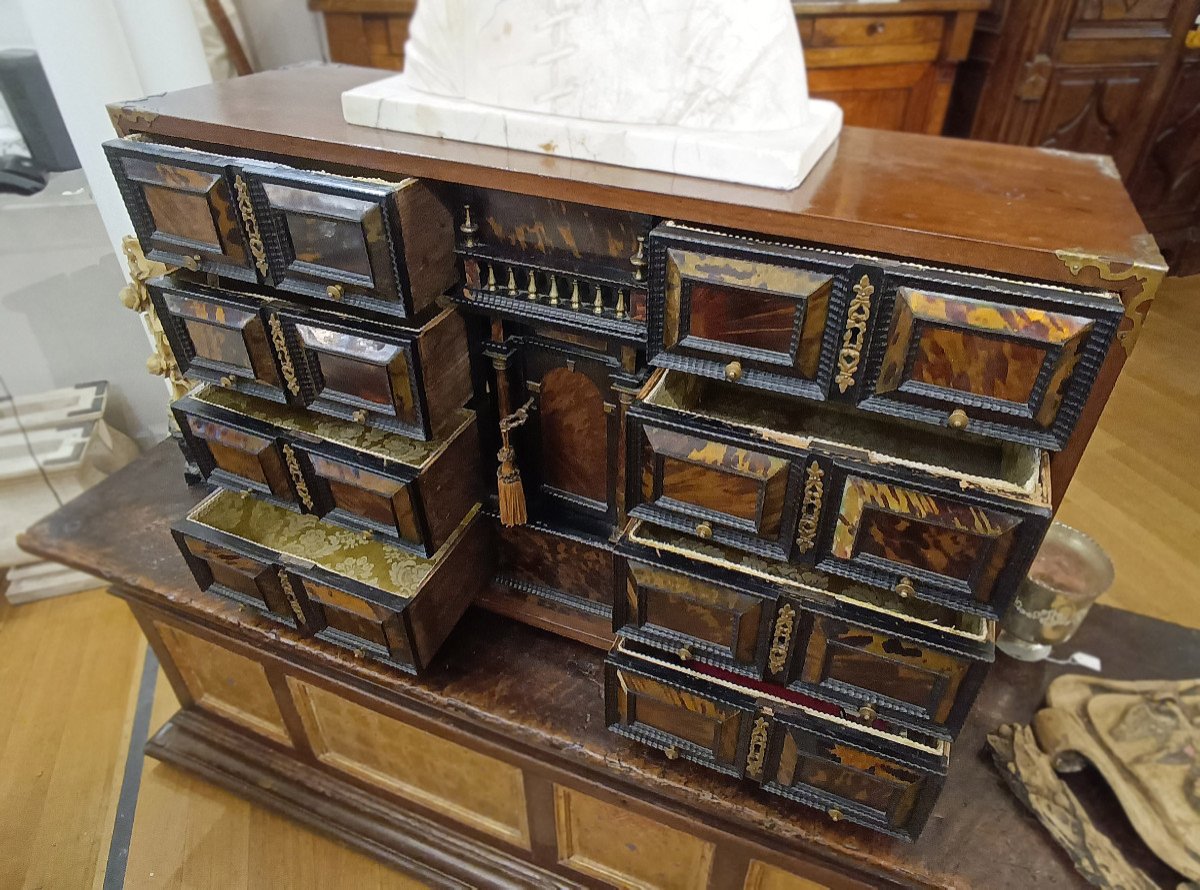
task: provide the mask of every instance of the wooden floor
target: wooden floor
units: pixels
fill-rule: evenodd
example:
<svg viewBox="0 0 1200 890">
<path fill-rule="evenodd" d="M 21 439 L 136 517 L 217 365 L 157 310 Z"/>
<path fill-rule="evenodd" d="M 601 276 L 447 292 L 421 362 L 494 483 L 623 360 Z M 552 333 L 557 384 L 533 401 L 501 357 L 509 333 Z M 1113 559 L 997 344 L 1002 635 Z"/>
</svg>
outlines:
<svg viewBox="0 0 1200 890">
<path fill-rule="evenodd" d="M 171 767 L 138 757 L 127 765 L 134 723 L 137 692 L 145 660 L 145 644 L 123 603 L 96 591 L 11 609 L 0 598 L 0 888 L 74 888 L 122 886 L 105 872 L 119 876 L 121 856 L 112 855 L 113 837 L 130 832 L 124 885 L 133 888 L 331 887 L 404 888 L 420 886 L 366 858 Z M 1200 627 L 1200 348 L 1200 277 L 1166 284 L 1059 515 L 1098 539 L 1114 559 L 1118 578 L 1106 601 L 1132 611 Z M 160 672 L 148 726 L 153 732 L 177 706 Z M 141 764 L 139 793 L 118 810 L 123 773 Z M 125 809 L 134 803 L 131 831 Z"/>
</svg>

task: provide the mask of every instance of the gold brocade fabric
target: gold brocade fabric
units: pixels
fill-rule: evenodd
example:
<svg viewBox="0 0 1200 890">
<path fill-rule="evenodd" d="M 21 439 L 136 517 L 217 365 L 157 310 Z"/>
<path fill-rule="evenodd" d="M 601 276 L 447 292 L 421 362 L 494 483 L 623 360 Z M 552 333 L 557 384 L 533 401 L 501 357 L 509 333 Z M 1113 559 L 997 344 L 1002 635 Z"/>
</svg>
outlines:
<svg viewBox="0 0 1200 890">
<path fill-rule="evenodd" d="M 358 581 L 402 598 L 413 597 L 436 566 L 434 560 L 422 558 L 376 540 L 365 533 L 357 533 L 327 525 L 311 515 L 298 514 L 248 496 L 222 491 L 202 503 L 191 515 L 192 520 L 302 561 L 307 561 L 336 574 Z"/>
</svg>

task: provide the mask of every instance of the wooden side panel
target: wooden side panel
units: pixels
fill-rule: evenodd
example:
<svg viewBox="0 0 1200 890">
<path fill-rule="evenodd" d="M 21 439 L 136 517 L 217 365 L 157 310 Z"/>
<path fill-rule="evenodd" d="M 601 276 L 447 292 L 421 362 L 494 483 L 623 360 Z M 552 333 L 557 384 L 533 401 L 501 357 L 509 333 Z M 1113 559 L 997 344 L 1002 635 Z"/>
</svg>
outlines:
<svg viewBox="0 0 1200 890">
<path fill-rule="evenodd" d="M 292 745 L 285 722 L 263 666 L 259 663 L 223 647 L 172 626 L 155 621 L 155 627 L 189 694 L 196 705 L 283 745 Z"/>
<path fill-rule="evenodd" d="M 431 552 L 436 551 L 458 527 L 470 508 L 479 502 L 483 494 L 480 463 L 481 457 L 477 423 L 473 419 L 468 428 L 458 435 L 422 474 L 415 483 L 427 524 Z"/>
<path fill-rule="evenodd" d="M 442 313 L 422 330 L 417 344 L 421 365 L 421 382 L 432 438 L 438 438 L 448 433 L 461 421 L 460 410 L 471 397 L 470 360 L 464 321 L 456 311 L 449 310 Z"/>
<path fill-rule="evenodd" d="M 665 890 L 693 890 L 707 885 L 715 850 L 712 843 L 561 785 L 555 785 L 554 792 L 559 863 L 599 881 L 617 886 Z"/>
<path fill-rule="evenodd" d="M 519 769 L 379 713 L 292 676 L 286 679 L 298 708 L 311 750 L 322 763 L 490 836 L 529 851 L 531 842 L 526 810 L 523 774 Z"/>
</svg>

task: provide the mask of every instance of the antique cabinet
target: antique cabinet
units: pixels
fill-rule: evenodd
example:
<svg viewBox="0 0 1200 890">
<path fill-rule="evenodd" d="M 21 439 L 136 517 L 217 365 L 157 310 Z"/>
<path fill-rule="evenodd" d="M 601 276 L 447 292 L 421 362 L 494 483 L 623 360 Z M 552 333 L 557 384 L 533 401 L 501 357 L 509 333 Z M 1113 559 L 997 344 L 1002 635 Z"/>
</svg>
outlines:
<svg viewBox="0 0 1200 890">
<path fill-rule="evenodd" d="M 800 0 L 793 3 L 806 59 L 809 89 L 813 95 L 838 102 L 848 125 L 940 134 L 958 65 L 966 56 L 977 14 L 988 0 L 894 0 L 890 2 L 828 2 Z M 402 70 L 409 25 L 417 0 L 308 0 L 311 9 L 322 11 L 331 61 Z"/>
<path fill-rule="evenodd" d="M 151 286 L 182 369 L 204 383 L 174 407 L 197 470 L 220 491 L 173 520 L 176 541 L 203 596 L 382 678 L 438 670 L 436 654 L 469 603 L 602 649 L 589 666 L 567 659 L 539 669 L 536 682 L 505 668 L 466 683 L 532 683 L 549 704 L 572 671 L 584 669 L 589 693 L 605 699 L 593 718 L 616 733 L 664 752 L 652 770 L 733 794 L 737 782 L 791 805 L 919 844 L 993 657 L 995 633 L 1131 350 L 1165 268 L 1118 181 L 1089 158 L 847 128 L 811 179 L 789 193 L 564 161 L 451 142 L 372 132 L 368 145 L 337 113 L 337 95 L 377 75 L 369 69 L 302 67 L 114 107 L 114 160 L 197 161 L 179 145 L 224 147 L 204 157 L 211 186 L 244 196 L 230 222 L 250 254 L 246 274 L 201 253 Z M 379 758 L 418 756 L 345 698 L 306 691 L 285 700 L 287 736 L 325 765 L 391 776 Z M 585 867 L 571 812 L 556 811 L 555 873 L 580 872 L 602 883 L 625 882 L 619 867 Z M 535 829 L 510 810 L 469 823 L 520 847 Z M 742 861 L 686 873 L 719 887 L 748 872 Z M 898 29 L 897 46 L 920 46 L 934 32 L 911 22 Z M 467 678 L 479 621 L 448 669 Z M 320 760 L 331 732 L 346 732 L 347 749 Z M 155 215 L 139 231 L 147 250 L 160 249 Z M 820 32 L 837 40 L 856 33 L 847 25 Z"/>
<path fill-rule="evenodd" d="M 981 16 L 968 60 L 963 64 L 947 124 L 947 133 L 973 138 L 1112 156 L 1121 177 L 1176 274 L 1200 272 L 1200 251 L 1196 228 L 1200 225 L 1195 146 L 1200 143 L 1197 107 L 1196 69 L 1200 48 L 1188 45 L 1187 34 L 1199 30 L 1200 4 L 1193 0 L 1137 0 L 1128 3 L 1105 0 L 1056 0 L 1052 2 L 997 0 Z"/>
</svg>

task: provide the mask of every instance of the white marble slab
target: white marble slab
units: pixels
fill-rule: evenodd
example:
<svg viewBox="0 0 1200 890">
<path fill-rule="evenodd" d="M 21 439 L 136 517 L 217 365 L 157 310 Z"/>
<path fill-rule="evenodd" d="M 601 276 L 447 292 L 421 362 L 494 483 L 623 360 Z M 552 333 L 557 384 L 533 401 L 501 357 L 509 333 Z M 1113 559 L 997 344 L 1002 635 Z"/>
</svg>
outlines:
<svg viewBox="0 0 1200 890">
<path fill-rule="evenodd" d="M 421 0 L 411 21 L 404 73 L 343 94 L 344 118 L 354 124 L 571 158 L 782 189 L 796 187 L 839 133 L 843 115 L 833 103 L 810 100 L 795 14 L 787 0 L 477 0 Z"/>
<path fill-rule="evenodd" d="M 796 128 L 746 133 L 719 132 L 680 127 L 596 121 L 501 108 L 413 90 L 401 74 L 345 92 L 342 96 L 344 119 L 353 124 L 550 155 L 778 189 L 790 189 L 798 186 L 839 134 L 842 124 L 842 110 L 832 102 L 809 99 L 807 121 Z"/>
</svg>

